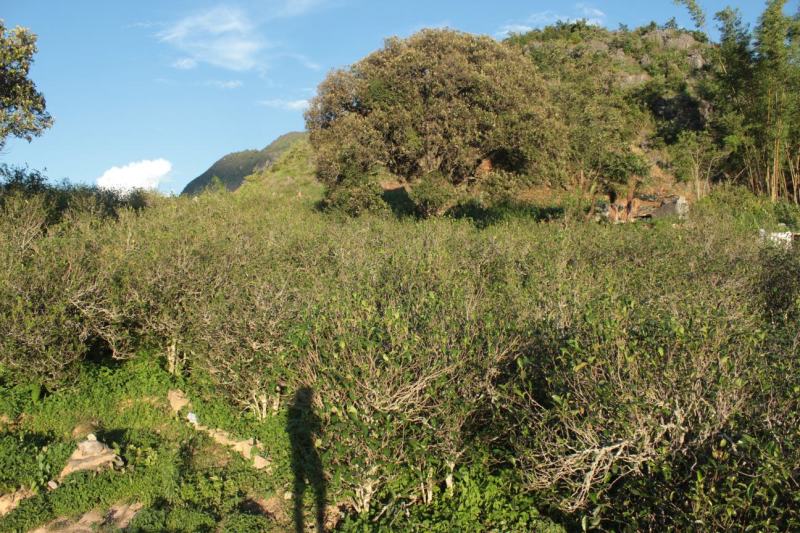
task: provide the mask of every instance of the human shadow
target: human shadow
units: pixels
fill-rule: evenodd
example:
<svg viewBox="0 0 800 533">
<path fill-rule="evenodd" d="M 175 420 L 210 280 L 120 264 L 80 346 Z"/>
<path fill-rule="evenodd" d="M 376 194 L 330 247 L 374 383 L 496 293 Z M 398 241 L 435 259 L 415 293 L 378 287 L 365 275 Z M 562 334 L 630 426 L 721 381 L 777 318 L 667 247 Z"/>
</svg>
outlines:
<svg viewBox="0 0 800 533">
<path fill-rule="evenodd" d="M 325 507 L 326 501 L 326 484 L 321 460 L 314 442 L 321 432 L 321 421 L 314 411 L 313 407 L 314 391 L 310 388 L 304 387 L 297 391 L 288 409 L 287 430 L 291 447 L 292 459 L 291 463 L 294 476 L 293 494 L 294 510 L 293 515 L 295 531 L 299 533 L 304 531 L 304 498 L 306 489 L 310 487 L 314 494 L 316 531 L 320 533 L 324 531 Z"/>
</svg>

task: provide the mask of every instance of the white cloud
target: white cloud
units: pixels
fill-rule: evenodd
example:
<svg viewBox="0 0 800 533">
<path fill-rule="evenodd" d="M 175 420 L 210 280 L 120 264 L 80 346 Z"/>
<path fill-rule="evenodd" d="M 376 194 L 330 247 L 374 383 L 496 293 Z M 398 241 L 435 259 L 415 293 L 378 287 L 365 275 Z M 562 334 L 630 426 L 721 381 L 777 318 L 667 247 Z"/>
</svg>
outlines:
<svg viewBox="0 0 800 533">
<path fill-rule="evenodd" d="M 273 0 L 269 9 L 256 9 L 256 14 L 246 12 L 240 8 L 221 4 L 185 17 L 170 25 L 155 35 L 161 42 L 171 45 L 183 55 L 172 63 L 172 67 L 184 70 L 195 68 L 201 63 L 240 72 L 258 69 L 263 73 L 269 60 L 281 57 L 288 57 L 296 60 L 311 70 L 320 70 L 321 66 L 302 54 L 286 53 L 265 57 L 263 51 L 274 46 L 260 34 L 260 26 L 270 21 L 275 24 L 277 19 L 302 16 L 325 4 L 331 0 Z"/>
<path fill-rule="evenodd" d="M 290 100 L 280 99 L 272 99 L 270 100 L 263 100 L 258 103 L 264 106 L 287 111 L 304 111 L 309 107 L 310 103 L 307 99 Z"/>
<path fill-rule="evenodd" d="M 533 26 L 522 24 L 507 24 L 509 25 L 502 26 L 498 32 L 497 31 L 497 36 L 502 37 L 507 37 L 513 34 L 523 34 L 531 31 L 535 28 Z"/>
<path fill-rule="evenodd" d="M 172 170 L 172 164 L 166 160 L 162 158 L 154 160 L 144 160 L 130 163 L 121 167 L 115 166 L 105 171 L 103 175 L 97 178 L 97 187 L 115 190 L 125 192 L 137 189 L 156 189 L 165 176 Z"/>
<path fill-rule="evenodd" d="M 256 34 L 255 27 L 245 13 L 237 8 L 219 6 L 203 12 L 186 17 L 158 34 L 161 41 L 172 45 L 188 56 L 173 63 L 176 68 L 190 68 L 201 62 L 215 66 L 236 71 L 250 70 L 260 65 L 259 54 L 268 44 Z"/>
<path fill-rule="evenodd" d="M 501 27 L 496 34 L 500 38 L 508 37 L 511 33 L 525 33 L 533 30 L 533 29 L 555 24 L 560 21 L 570 23 L 580 20 L 585 20 L 588 24 L 596 26 L 603 26 L 605 23 L 606 15 L 603 11 L 585 3 L 579 3 L 574 5 L 574 15 L 569 15 L 560 13 L 550 10 L 534 13 L 523 21 L 507 24 Z"/>
<path fill-rule="evenodd" d="M 182 58 L 175 61 L 172 65 L 174 68 L 182 70 L 189 70 L 194 68 L 197 66 L 197 62 L 195 59 L 187 57 L 188 58 Z"/>
<path fill-rule="evenodd" d="M 240 80 L 229 80 L 225 81 L 219 80 L 210 80 L 204 83 L 207 86 L 214 87 L 220 89 L 230 90 L 239 88 L 243 86 L 243 82 Z"/>
</svg>

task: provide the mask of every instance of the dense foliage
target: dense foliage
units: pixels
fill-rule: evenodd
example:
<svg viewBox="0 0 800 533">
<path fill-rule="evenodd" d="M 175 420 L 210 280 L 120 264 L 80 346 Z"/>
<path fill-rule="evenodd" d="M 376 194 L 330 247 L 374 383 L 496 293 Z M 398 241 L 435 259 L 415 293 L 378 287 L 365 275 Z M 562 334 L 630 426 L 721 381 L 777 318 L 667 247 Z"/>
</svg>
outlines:
<svg viewBox="0 0 800 533">
<path fill-rule="evenodd" d="M 329 503 L 343 506 L 351 517 L 340 526 L 357 530 L 368 523 L 388 530 L 438 527 L 543 529 L 550 519 L 567 527 L 687 529 L 701 521 L 711 529 L 798 527 L 796 477 L 800 462 L 797 410 L 800 257 L 796 253 L 756 242 L 754 229 L 800 222 L 800 212 L 784 203 L 777 207 L 737 190 L 718 190 L 698 208 L 690 223 L 618 227 L 566 220 L 544 225 L 519 217 L 480 230 L 469 220 L 342 219 L 313 209 L 321 191 L 308 174 L 308 145 L 300 143 L 267 173 L 251 178 L 240 192 L 157 201 L 141 212 L 123 208 L 100 225 L 94 213 L 69 210 L 53 225 L 36 218 L 37 193 L 3 199 L 0 273 L 3 382 L 9 392 L 36 383 L 37 396 L 59 401 L 65 383 L 83 383 L 85 368 L 112 358 L 151 361 L 143 353 L 160 354 L 170 379 L 193 392 L 200 418 L 261 439 L 275 461 L 287 461 L 270 483 L 278 495 L 290 481 L 285 418 L 298 390 L 313 390 L 309 405 L 320 434 L 314 445 L 324 469 Z M 213 509 L 216 488 L 189 472 L 180 498 L 156 504 L 141 520 L 164 520 L 188 501 Z M 220 520 L 233 510 L 220 506 L 197 520 Z M 242 419 L 218 413 L 244 412 Z"/>
<path fill-rule="evenodd" d="M 0 531 L 30 530 L 55 518 L 134 499 L 145 505 L 129 528 L 134 531 L 282 530 L 343 513 L 335 527 L 344 531 L 799 530 L 800 522 L 800 248 L 757 238 L 758 229 L 800 231 L 800 209 L 796 202 L 797 20 L 783 14 L 784 1 L 771 0 L 753 37 L 730 9 L 717 15 L 724 28 L 720 46 L 673 24 L 611 31 L 571 22 L 498 42 L 451 31 L 424 31 L 406 40 L 395 40 L 352 67 L 329 75 L 307 115 L 311 136 L 294 141 L 274 164 L 251 175 L 234 195 L 211 189 L 192 198 L 113 193 L 88 187 L 51 184 L 37 171 L 0 165 L 0 491 L 31 490 L 30 498 L 0 520 Z M 620 225 L 586 222 L 584 193 L 634 186 L 659 168 L 692 183 L 698 194 L 690 218 Z M 243 439 L 257 439 L 270 468 L 261 472 L 185 423 L 188 407 L 175 417 L 164 398 L 172 387 L 188 391 L 193 417 Z M 72 475 L 48 489 L 85 427 L 90 427 L 124 459 L 121 470 Z M 554 206 L 520 198 L 518 189 L 535 182 L 577 190 Z M 695 2 L 686 2 L 699 27 L 706 18 Z M 318 209 L 322 205 L 363 216 L 355 219 Z M 403 201 L 423 220 L 398 215 Z M 730 184 L 710 185 L 725 177 L 767 197 Z"/>
<path fill-rule="evenodd" d="M 530 60 L 517 51 L 491 39 L 448 30 L 424 30 L 407 39 L 389 39 L 383 48 L 344 70 L 335 71 L 321 84 L 306 116 L 312 142 L 317 152 L 319 178 L 332 188 L 353 188 L 378 167 L 413 182 L 433 172 L 441 174 L 451 185 L 465 184 L 476 175 L 483 160 L 489 160 L 494 167 L 520 174 L 545 177 L 560 172 L 560 147 L 563 135 L 548 93 Z"/>
<path fill-rule="evenodd" d="M 715 181 L 742 183 L 757 193 L 799 202 L 800 102 L 796 88 L 800 83 L 800 16 L 785 15 L 786 0 L 769 1 L 754 32 L 744 26 L 737 11 L 729 8 L 717 13 L 721 42 L 713 44 L 705 33 L 706 15 L 696 2 L 685 2 L 698 28 L 695 32 L 679 28 L 673 19 L 665 24 L 609 30 L 579 20 L 513 35 L 501 43 L 447 30 L 426 30 L 406 39 L 389 39 L 385 47 L 348 68 L 331 73 L 321 85 L 306 119 L 319 160 L 319 179 L 328 186 L 331 207 L 342 207 L 351 214 L 381 210 L 379 182 L 399 182 L 408 192 L 417 213 L 425 216 L 447 214 L 462 201 L 483 201 L 484 184 L 500 178 L 513 197 L 530 185 L 541 184 L 614 197 L 645 184 L 646 190 L 679 193 L 702 199 Z M 430 186 L 434 182 L 442 184 L 437 192 Z M 433 210 L 428 197 L 440 203 Z"/>
<path fill-rule="evenodd" d="M 745 26 L 738 11 L 728 8 L 716 14 L 721 34 L 718 63 L 719 75 L 711 91 L 718 110 L 709 126 L 714 142 L 729 155 L 719 165 L 721 171 L 748 185 L 755 192 L 767 194 L 771 199 L 788 198 L 800 203 L 800 94 L 797 89 L 800 84 L 800 11 L 793 17 L 785 15 L 786 0 L 769 0 L 754 33 Z"/>
<path fill-rule="evenodd" d="M 8 31 L 0 18 L 0 149 L 2 149 L 9 136 L 30 140 L 52 125 L 52 119 L 45 109 L 45 99 L 28 76 L 36 49 L 36 36 L 27 29 L 18 27 Z"/>
<path fill-rule="evenodd" d="M 633 178 L 641 180 L 649 177 L 650 167 L 659 164 L 667 168 L 669 162 L 659 150 L 663 146 L 674 143 L 679 133 L 702 127 L 701 100 L 697 86 L 706 75 L 705 68 L 710 48 L 704 36 L 680 30 L 672 22 L 660 27 L 654 24 L 633 30 L 621 29 L 613 31 L 580 22 L 560 24 L 510 37 L 507 43 L 526 52 L 537 66 L 555 98 L 569 135 L 569 142 L 564 148 L 567 159 L 566 186 L 609 193 Z"/>
</svg>

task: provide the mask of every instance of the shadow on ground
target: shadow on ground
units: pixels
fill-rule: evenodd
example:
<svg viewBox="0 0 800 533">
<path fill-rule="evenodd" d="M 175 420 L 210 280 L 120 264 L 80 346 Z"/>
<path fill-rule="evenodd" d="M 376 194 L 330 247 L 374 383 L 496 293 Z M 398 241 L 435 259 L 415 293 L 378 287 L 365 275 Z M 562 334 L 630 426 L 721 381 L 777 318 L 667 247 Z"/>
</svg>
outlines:
<svg viewBox="0 0 800 533">
<path fill-rule="evenodd" d="M 304 532 L 304 499 L 306 491 L 310 489 L 313 493 L 314 499 L 315 521 L 316 531 L 320 532 L 324 531 L 324 525 L 326 501 L 326 484 L 321 459 L 314 443 L 321 431 L 321 421 L 314 411 L 313 406 L 314 393 L 311 388 L 305 387 L 297 391 L 288 410 L 287 431 L 290 441 L 292 457 L 292 469 L 294 477 L 293 492 L 293 517 L 295 532 Z"/>
</svg>

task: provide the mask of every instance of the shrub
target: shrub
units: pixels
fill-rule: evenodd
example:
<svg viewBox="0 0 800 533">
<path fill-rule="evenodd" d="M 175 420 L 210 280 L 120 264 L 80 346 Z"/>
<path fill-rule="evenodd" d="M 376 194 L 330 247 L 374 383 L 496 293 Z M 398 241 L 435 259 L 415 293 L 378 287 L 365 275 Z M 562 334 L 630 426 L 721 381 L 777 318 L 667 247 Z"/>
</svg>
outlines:
<svg viewBox="0 0 800 533">
<path fill-rule="evenodd" d="M 357 216 L 368 213 L 382 213 L 388 210 L 387 205 L 383 199 L 383 191 L 380 184 L 374 179 L 371 173 L 366 173 L 341 180 L 337 186 L 327 189 L 320 206 L 326 209 L 340 212 L 351 216 Z"/>
<path fill-rule="evenodd" d="M 443 214 L 446 209 L 451 206 L 457 196 L 457 192 L 451 183 L 439 172 L 432 172 L 420 178 L 414 185 L 410 193 L 410 197 L 418 214 L 425 218 L 432 216 L 437 216 Z"/>
<path fill-rule="evenodd" d="M 0 328 L 4 332 L 0 339 L 0 363 L 9 373 L 13 381 L 37 381 L 47 386 L 56 386 L 76 371 L 76 366 L 89 351 L 94 332 L 90 325 L 97 317 L 93 303 L 101 298 L 106 288 L 98 277 L 98 263 L 97 252 L 102 244 L 93 238 L 93 221 L 91 215 L 79 215 L 43 233 L 50 213 L 45 199 L 41 194 L 28 197 L 15 194 L 4 197 L 0 215 Z"/>
<path fill-rule="evenodd" d="M 738 190 L 722 189 L 699 203 L 685 224 L 595 225 L 568 220 L 542 225 L 512 213 L 482 227 L 465 220 L 344 219 L 315 211 L 289 187 L 260 187 L 255 183 L 239 192 L 163 200 L 141 212 L 121 208 L 114 220 L 70 211 L 49 227 L 44 197 L 7 195 L 0 220 L 0 327 L 0 371 L 5 382 L 40 382 L 52 389 L 69 382 L 91 351 L 147 362 L 142 353 L 160 354 L 173 376 L 160 375 L 152 393 L 162 397 L 170 379 L 191 390 L 200 418 L 233 424 L 245 437 L 258 436 L 276 463 L 275 475 L 290 479 L 288 435 L 298 391 L 311 390 L 305 412 L 315 429 L 308 447 L 318 454 L 330 502 L 387 526 L 437 522 L 450 513 L 455 528 L 537 528 L 537 515 L 516 512 L 529 504 L 569 527 L 691 529 L 701 520 L 712 529 L 736 529 L 749 521 L 761 528 L 797 529 L 795 478 L 799 463 L 796 253 L 761 247 L 754 231 L 765 221 L 776 224 L 787 213 Z M 176 497 L 141 519 L 166 529 L 190 518 L 200 528 L 234 514 L 248 492 L 236 483 L 228 486 L 203 473 L 173 482 Z M 104 383 L 74 403 L 75 410 L 95 416 L 98 406 L 119 405 Z M 211 507 L 189 511 L 179 502 L 204 499 Z M 68 433 L 72 420 L 62 415 L 58 431 Z M 496 507 L 479 495 L 484 488 L 495 496 Z M 488 479 L 468 480 L 477 467 Z M 136 459 L 136 450 L 129 445 L 121 455 Z"/>
</svg>

